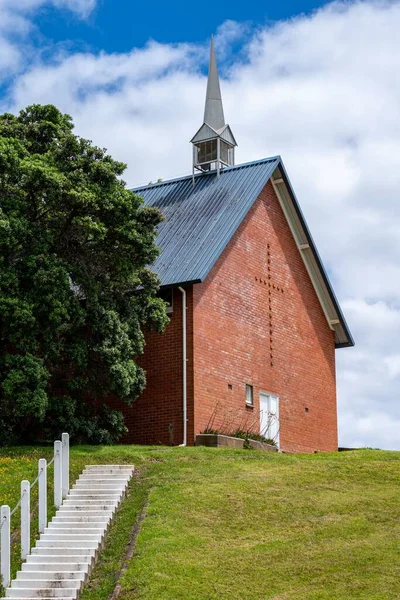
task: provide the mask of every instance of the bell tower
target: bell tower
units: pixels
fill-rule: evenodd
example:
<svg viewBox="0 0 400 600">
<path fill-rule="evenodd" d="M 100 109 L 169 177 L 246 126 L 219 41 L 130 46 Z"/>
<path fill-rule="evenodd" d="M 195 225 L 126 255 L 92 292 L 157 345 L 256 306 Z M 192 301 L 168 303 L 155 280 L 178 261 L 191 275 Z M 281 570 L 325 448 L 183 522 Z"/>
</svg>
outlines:
<svg viewBox="0 0 400 600">
<path fill-rule="evenodd" d="M 196 170 L 207 172 L 215 169 L 219 178 L 222 167 L 234 165 L 234 150 L 237 145 L 229 125 L 225 124 L 221 93 L 215 53 L 213 36 L 211 38 L 209 68 L 203 124 L 192 139 L 193 149 L 193 177 Z"/>
</svg>

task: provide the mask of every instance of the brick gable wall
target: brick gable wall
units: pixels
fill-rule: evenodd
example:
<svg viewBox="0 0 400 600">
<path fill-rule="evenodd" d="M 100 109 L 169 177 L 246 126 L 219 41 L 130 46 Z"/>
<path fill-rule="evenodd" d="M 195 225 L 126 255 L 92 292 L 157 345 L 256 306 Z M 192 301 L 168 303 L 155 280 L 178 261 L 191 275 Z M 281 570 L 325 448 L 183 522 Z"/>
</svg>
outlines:
<svg viewBox="0 0 400 600">
<path fill-rule="evenodd" d="M 264 391 L 278 395 L 280 399 L 280 441 L 282 450 L 297 452 L 337 450 L 337 431 L 334 335 L 328 326 L 320 305 L 271 184 L 269 182 L 204 283 L 194 286 L 194 358 L 195 432 L 203 431 L 210 421 L 210 416 L 214 413 L 213 428 L 231 424 L 232 428 L 259 422 L 259 392 Z M 245 406 L 245 383 L 254 385 L 254 409 Z"/>
</svg>

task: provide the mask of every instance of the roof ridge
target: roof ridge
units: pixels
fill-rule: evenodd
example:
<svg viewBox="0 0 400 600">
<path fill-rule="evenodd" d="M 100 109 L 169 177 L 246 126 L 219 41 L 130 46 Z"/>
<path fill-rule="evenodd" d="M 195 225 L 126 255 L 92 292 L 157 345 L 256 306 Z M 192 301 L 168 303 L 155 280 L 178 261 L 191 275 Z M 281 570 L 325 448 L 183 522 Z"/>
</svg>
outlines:
<svg viewBox="0 0 400 600">
<path fill-rule="evenodd" d="M 279 160 L 280 162 L 281 160 L 280 154 L 275 156 L 269 157 L 245 163 L 236 164 L 225 168 L 221 170 L 221 177 L 226 172 L 231 171 L 258 165 L 263 163 L 267 163 Z M 191 179 L 193 176 L 193 174 L 189 174 L 184 176 L 173 178 L 165 181 L 157 182 L 132 188 L 131 187 L 131 191 L 135 192 L 146 189 L 164 186 L 180 181 L 187 179 Z M 199 177 L 203 178 L 216 173 L 216 169 L 215 169 L 206 173 L 198 173 L 194 175 L 195 179 L 199 178 Z"/>
</svg>

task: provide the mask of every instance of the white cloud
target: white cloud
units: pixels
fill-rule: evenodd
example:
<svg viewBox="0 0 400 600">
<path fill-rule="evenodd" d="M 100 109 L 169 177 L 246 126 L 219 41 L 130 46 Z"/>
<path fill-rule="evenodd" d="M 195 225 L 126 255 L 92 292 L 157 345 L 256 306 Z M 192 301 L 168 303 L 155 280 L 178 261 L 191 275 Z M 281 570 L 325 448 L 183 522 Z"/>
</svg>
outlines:
<svg viewBox="0 0 400 600">
<path fill-rule="evenodd" d="M 0 36 L 0 75 L 6 71 L 10 70 L 14 71 L 17 67 L 20 59 L 20 55 L 17 49 L 9 42 Z"/>
<path fill-rule="evenodd" d="M 370 446 L 394 449 L 400 449 L 399 437 L 400 411 L 399 393 L 400 385 L 400 354 L 397 353 L 400 328 L 400 310 L 382 300 L 371 303 L 361 300 L 348 300 L 342 304 L 357 336 L 357 345 L 354 349 L 342 351 L 338 356 L 338 381 L 340 428 L 340 440 L 343 445 L 357 446 Z"/>
<path fill-rule="evenodd" d="M 96 0 L 18 0 L 18 3 L 13 0 L 0 0 L 0 9 L 10 13 L 20 14 L 25 16 L 34 11 L 38 8 L 47 5 L 52 5 L 57 8 L 66 8 L 76 13 L 83 18 L 87 17 L 96 5 Z"/>
<path fill-rule="evenodd" d="M 40 9 L 51 6 L 59 9 L 63 8 L 74 12 L 80 19 L 86 19 L 95 7 L 98 0 L 0 0 L 0 77 L 4 80 L 12 77 L 15 73 L 23 70 L 24 63 L 28 65 L 39 52 L 29 42 L 28 36 L 33 28 L 31 17 Z"/>
<path fill-rule="evenodd" d="M 52 0 L 55 6 L 59 8 L 66 8 L 78 14 L 81 18 L 85 18 L 92 12 L 96 5 L 97 0 Z"/>
<path fill-rule="evenodd" d="M 215 41 L 226 61 L 222 87 L 226 115 L 238 141 L 238 163 L 281 153 L 356 340 L 357 348 L 337 351 L 341 444 L 400 448 L 398 390 L 399 385 L 400 281 L 400 168 L 400 80 L 398 74 L 400 2 L 365 1 L 356 3 L 334 3 L 309 16 L 304 16 L 249 33 L 248 26 L 229 22 L 221 27 Z M 188 173 L 191 167 L 190 138 L 202 122 L 206 80 L 198 69 L 206 62 L 206 45 L 161 45 L 154 42 L 125 54 L 98 54 L 54 55 L 53 65 L 36 64 L 17 79 L 8 102 L 14 111 L 32 102 L 54 103 L 74 117 L 77 132 L 108 148 L 114 157 L 128 163 L 127 180 L 132 185 Z M 248 42 L 233 65 L 229 56 L 229 45 L 246 35 Z M 25 0 L 26 7 L 40 1 Z"/>
<path fill-rule="evenodd" d="M 400 386 L 400 354 L 393 354 L 395 355 L 390 355 L 385 357 L 384 361 L 388 369 L 389 373 L 389 377 L 393 379 L 398 378 L 398 383 Z"/>
</svg>

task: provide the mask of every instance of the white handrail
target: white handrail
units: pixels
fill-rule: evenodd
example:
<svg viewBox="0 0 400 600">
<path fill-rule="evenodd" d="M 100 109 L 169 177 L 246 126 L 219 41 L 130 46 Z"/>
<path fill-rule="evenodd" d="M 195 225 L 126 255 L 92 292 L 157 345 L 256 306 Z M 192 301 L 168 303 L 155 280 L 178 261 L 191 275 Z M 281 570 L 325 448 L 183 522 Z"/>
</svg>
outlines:
<svg viewBox="0 0 400 600">
<path fill-rule="evenodd" d="M 62 503 L 62 447 L 62 441 L 55 441 L 54 444 L 54 500 L 54 504 L 58 509 Z"/>
<path fill-rule="evenodd" d="M 30 532 L 31 528 L 30 501 L 30 491 L 38 481 L 39 513 L 39 533 L 43 533 L 47 524 L 47 469 L 54 461 L 54 504 L 58 509 L 69 492 L 69 433 L 62 433 L 62 441 L 55 441 L 53 459 L 47 464 L 46 459 L 39 459 L 38 464 L 38 475 L 32 484 L 26 480 L 21 481 L 21 497 L 11 512 L 9 505 L 2 505 L 0 511 L 0 574 L 2 587 L 7 588 L 10 584 L 11 562 L 11 517 L 21 505 L 21 559 L 25 560 L 30 552 Z"/>
<path fill-rule="evenodd" d="M 39 459 L 39 463 L 38 466 L 39 470 L 38 493 L 39 502 L 38 521 L 38 529 L 40 534 L 44 533 L 45 528 L 47 525 L 47 463 L 46 459 Z"/>
<path fill-rule="evenodd" d="M 66 499 L 69 491 L 69 433 L 63 433 L 62 436 L 62 499 Z"/>
<path fill-rule="evenodd" d="M 1 518 L 1 567 L 0 571 L 2 580 L 2 584 L 4 587 L 8 587 L 10 583 L 10 507 L 7 505 L 3 505 L 0 510 Z"/>
<path fill-rule="evenodd" d="M 24 479 L 21 483 L 21 559 L 24 561 L 30 552 L 30 482 Z"/>
</svg>

